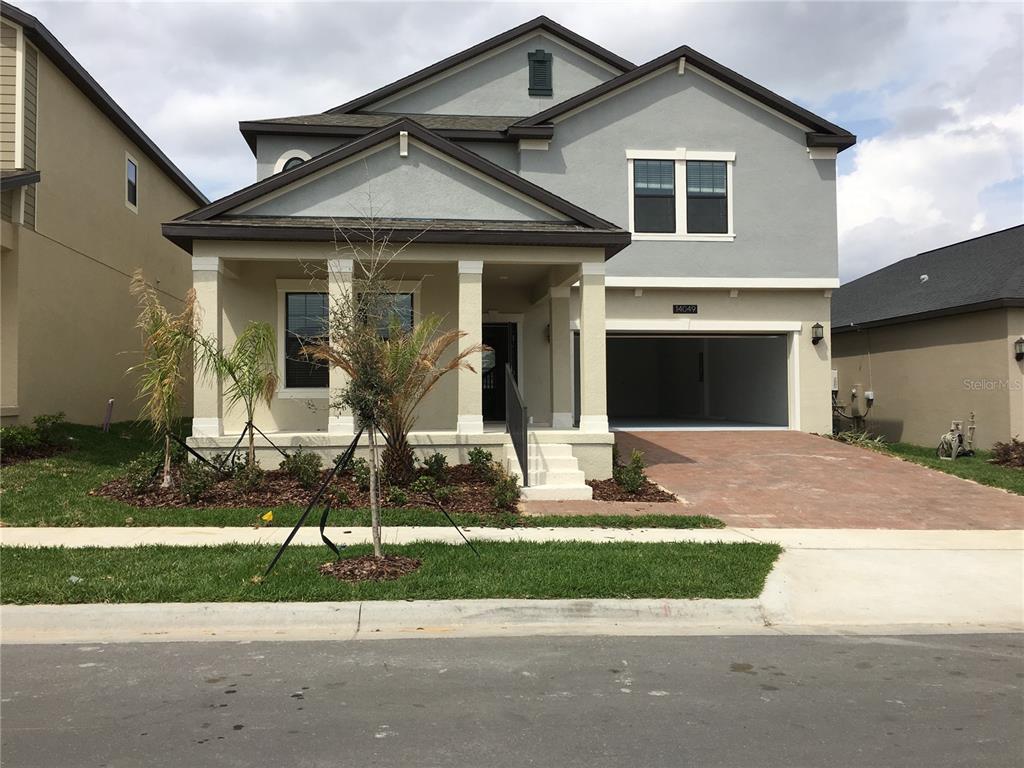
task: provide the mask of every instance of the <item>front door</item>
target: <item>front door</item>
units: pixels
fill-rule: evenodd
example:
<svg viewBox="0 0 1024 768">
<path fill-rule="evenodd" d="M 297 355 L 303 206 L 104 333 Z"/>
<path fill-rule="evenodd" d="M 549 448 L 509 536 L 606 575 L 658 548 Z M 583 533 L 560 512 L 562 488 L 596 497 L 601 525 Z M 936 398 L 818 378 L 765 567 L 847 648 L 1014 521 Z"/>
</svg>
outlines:
<svg viewBox="0 0 1024 768">
<path fill-rule="evenodd" d="M 484 421 L 504 422 L 506 416 L 505 407 L 505 366 L 510 363 L 514 375 L 518 381 L 517 350 L 517 327 L 515 323 L 485 323 L 482 327 L 482 343 L 492 351 L 484 352 L 482 358 L 482 408 Z"/>
</svg>

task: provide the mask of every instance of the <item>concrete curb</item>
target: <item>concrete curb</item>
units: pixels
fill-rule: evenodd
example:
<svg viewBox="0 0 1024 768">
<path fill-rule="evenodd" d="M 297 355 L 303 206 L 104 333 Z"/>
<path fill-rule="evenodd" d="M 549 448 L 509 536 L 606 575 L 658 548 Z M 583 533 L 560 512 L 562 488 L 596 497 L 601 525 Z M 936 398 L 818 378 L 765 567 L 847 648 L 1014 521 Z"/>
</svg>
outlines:
<svg viewBox="0 0 1024 768">
<path fill-rule="evenodd" d="M 856 625 L 836 623 L 766 625 L 764 605 L 756 600 L 464 600 L 460 601 L 303 603 L 231 603 L 1 606 L 0 611 L 3 644 L 52 644 L 166 642 L 223 642 L 392 639 L 436 637 L 469 638 L 535 636 L 640 636 L 830 634 L 915 634 L 1024 631 L 1024 624 L 867 623 Z"/>
</svg>

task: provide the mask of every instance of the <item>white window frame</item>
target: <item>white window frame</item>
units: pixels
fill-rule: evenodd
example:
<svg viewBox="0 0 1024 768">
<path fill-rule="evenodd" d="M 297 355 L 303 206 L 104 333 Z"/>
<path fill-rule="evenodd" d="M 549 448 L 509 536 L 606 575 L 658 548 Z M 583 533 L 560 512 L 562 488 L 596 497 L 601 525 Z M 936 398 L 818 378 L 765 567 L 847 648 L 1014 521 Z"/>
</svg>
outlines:
<svg viewBox="0 0 1024 768">
<path fill-rule="evenodd" d="M 286 163 L 290 160 L 296 158 L 302 159 L 305 162 L 311 159 L 311 155 L 306 151 L 298 149 L 293 149 L 287 151 L 280 156 L 275 164 L 274 171 L 275 174 L 282 172 Z"/>
<path fill-rule="evenodd" d="M 692 150 L 678 148 L 674 150 L 626 150 L 628 195 L 628 219 L 633 241 L 679 241 L 702 242 L 735 241 L 734 216 L 734 174 L 736 152 Z M 673 160 L 675 165 L 675 199 L 676 233 L 664 233 L 636 232 L 634 217 L 634 160 Z M 727 174 L 727 233 L 688 233 L 687 228 L 686 160 L 699 160 L 725 162 Z"/>
<path fill-rule="evenodd" d="M 317 399 L 328 400 L 330 396 L 330 387 L 287 388 L 286 384 L 285 357 L 286 325 L 286 296 L 290 293 L 328 293 L 328 285 L 326 280 L 314 279 L 278 279 L 276 283 L 277 287 L 277 360 L 278 386 L 275 396 L 280 399 Z M 403 280 L 405 281 L 386 281 L 385 285 L 387 293 L 409 293 L 413 295 L 413 325 L 417 324 L 421 316 L 421 285 L 419 281 Z M 331 304 L 328 298 L 328 313 Z"/>
<path fill-rule="evenodd" d="M 140 194 L 140 186 L 141 168 L 137 159 L 130 153 L 125 151 L 124 176 L 124 199 L 125 205 L 128 209 L 137 214 L 139 210 Z M 134 165 L 136 170 L 136 179 L 135 183 L 136 197 L 135 205 L 131 203 L 128 196 L 129 188 L 129 175 L 128 177 L 129 164 Z"/>
</svg>

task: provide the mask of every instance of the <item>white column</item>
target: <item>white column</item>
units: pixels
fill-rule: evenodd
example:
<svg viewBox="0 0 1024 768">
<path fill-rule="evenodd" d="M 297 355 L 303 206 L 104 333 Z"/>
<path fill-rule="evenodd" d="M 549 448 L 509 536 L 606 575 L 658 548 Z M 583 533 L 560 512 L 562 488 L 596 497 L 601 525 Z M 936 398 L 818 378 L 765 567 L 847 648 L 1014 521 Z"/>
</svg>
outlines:
<svg viewBox="0 0 1024 768">
<path fill-rule="evenodd" d="M 214 339 L 219 347 L 222 342 L 222 313 L 220 292 L 223 269 L 221 258 L 214 256 L 192 256 L 193 284 L 199 309 L 199 332 L 207 338 Z M 215 377 L 201 374 L 197 369 L 193 376 L 193 413 L 192 436 L 220 436 L 222 432 L 222 397 L 221 384 Z"/>
<path fill-rule="evenodd" d="M 350 258 L 331 258 L 327 260 L 328 282 L 328 316 L 330 322 L 338 308 L 345 308 L 351 298 L 354 261 Z M 329 370 L 329 397 L 328 434 L 352 435 L 354 431 L 354 418 L 348 408 L 337 407 L 339 398 L 349 381 L 347 373 L 337 366 L 331 366 Z"/>
<path fill-rule="evenodd" d="M 483 262 L 479 260 L 458 260 L 458 329 L 466 334 L 460 338 L 458 348 L 460 353 L 482 343 L 482 280 Z M 463 368 L 458 370 L 458 406 L 457 429 L 459 433 L 479 434 L 483 432 L 481 377 L 481 353 L 476 351 L 465 360 L 472 367 L 472 371 Z"/>
<path fill-rule="evenodd" d="M 584 432 L 608 432 L 606 400 L 606 352 L 604 263 L 585 263 L 581 265 L 580 290 L 581 297 L 580 320 L 580 353 L 581 407 L 580 430 Z"/>
<path fill-rule="evenodd" d="M 549 291 L 550 313 L 549 319 L 552 421 L 552 427 L 556 429 L 571 429 L 573 425 L 573 411 L 572 407 L 573 387 L 571 359 L 572 355 L 572 334 L 570 326 L 570 287 L 552 287 Z"/>
</svg>

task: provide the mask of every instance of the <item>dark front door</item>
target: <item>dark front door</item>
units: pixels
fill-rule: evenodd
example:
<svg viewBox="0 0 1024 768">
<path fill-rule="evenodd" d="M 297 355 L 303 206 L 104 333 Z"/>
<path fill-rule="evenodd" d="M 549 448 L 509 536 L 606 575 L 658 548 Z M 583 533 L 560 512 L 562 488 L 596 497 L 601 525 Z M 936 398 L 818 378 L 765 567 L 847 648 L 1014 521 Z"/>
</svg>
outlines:
<svg viewBox="0 0 1024 768">
<path fill-rule="evenodd" d="M 482 325 L 482 343 L 493 351 L 484 352 L 482 363 L 482 408 L 484 421 L 504 421 L 506 416 L 505 407 L 505 366 L 511 364 L 513 372 L 518 381 L 516 338 L 516 325 L 512 323 L 488 323 Z"/>
</svg>

